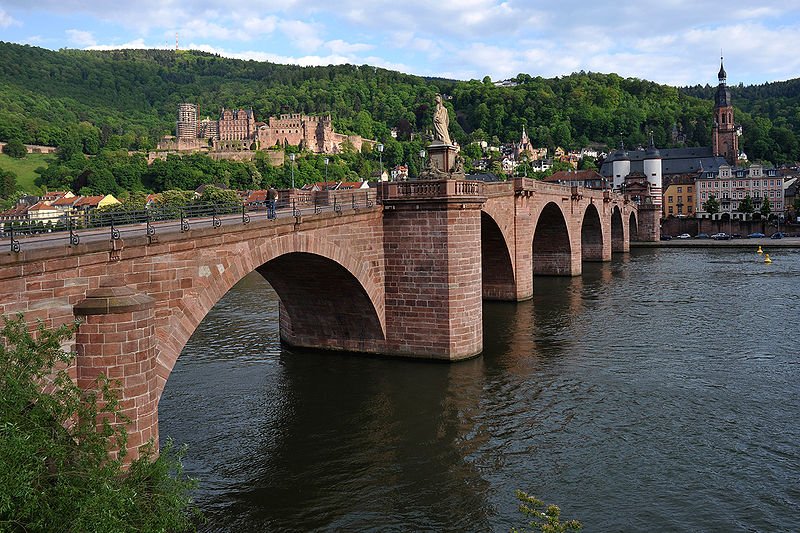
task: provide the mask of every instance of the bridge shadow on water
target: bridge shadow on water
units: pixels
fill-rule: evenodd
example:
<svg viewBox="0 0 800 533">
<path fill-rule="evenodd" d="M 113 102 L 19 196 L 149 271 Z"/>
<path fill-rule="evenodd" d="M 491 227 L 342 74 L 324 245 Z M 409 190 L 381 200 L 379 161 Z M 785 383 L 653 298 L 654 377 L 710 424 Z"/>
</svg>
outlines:
<svg viewBox="0 0 800 533">
<path fill-rule="evenodd" d="M 485 493 L 489 486 L 467 458 L 476 444 L 462 436 L 470 431 L 461 414 L 475 409 L 480 398 L 483 367 L 480 357 L 457 365 L 361 356 L 347 353 L 297 350 L 280 345 L 278 337 L 278 298 L 261 276 L 250 275 L 230 291 L 200 325 L 180 357 L 167 384 L 159 410 L 162 434 L 190 444 L 186 469 L 202 480 L 198 497 L 210 521 L 206 530 L 357 530 L 406 528 L 443 530 L 488 529 Z M 453 517 L 453 509 L 463 506 L 472 511 Z"/>
<path fill-rule="evenodd" d="M 205 530 L 490 530 L 517 524 L 513 490 L 526 487 L 523 480 L 493 480 L 485 473 L 502 467 L 504 453 L 530 453 L 526 444 L 507 441 L 502 434 L 515 431 L 536 435 L 550 433 L 553 420 L 569 421 L 569 413 L 548 413 L 551 422 L 542 426 L 537 403 L 555 383 L 544 380 L 531 388 L 530 374 L 550 375 L 548 367 L 567 364 L 572 345 L 569 336 L 587 300 L 600 297 L 615 273 L 609 264 L 587 264 L 582 277 L 534 277 L 535 299 L 518 303 L 484 302 L 484 353 L 479 357 L 455 364 L 363 356 L 355 354 L 294 349 L 281 345 L 278 333 L 278 297 L 258 273 L 246 277 L 219 301 L 190 339 L 168 380 L 159 409 L 162 435 L 189 445 L 186 469 L 201 480 L 198 498 L 209 520 Z M 521 420 L 522 428 L 488 419 L 484 402 L 493 402 L 494 417 Z"/>
</svg>

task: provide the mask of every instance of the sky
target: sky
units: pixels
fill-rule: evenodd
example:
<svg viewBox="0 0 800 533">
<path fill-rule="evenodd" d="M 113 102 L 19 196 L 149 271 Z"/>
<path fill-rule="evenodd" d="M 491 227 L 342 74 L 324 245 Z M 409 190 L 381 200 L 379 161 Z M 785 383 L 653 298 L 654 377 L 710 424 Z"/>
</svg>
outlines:
<svg viewBox="0 0 800 533">
<path fill-rule="evenodd" d="M 300 0 L 249 0 L 235 3 L 228 0 L 131 0 L 0 0 L 0 40 L 54 49 L 175 48 L 177 39 L 179 48 L 201 50 L 229 57 L 299 65 L 368 64 L 417 75 L 469 80 L 489 76 L 496 82 L 522 73 L 549 78 L 583 70 L 639 78 L 672 85 L 717 84 L 720 53 L 724 55 L 729 84 L 756 84 L 800 77 L 800 55 L 795 50 L 800 24 L 800 0 L 720 1 L 692 0 L 595 1 L 399 0 L 346 0 L 338 1 Z"/>
</svg>

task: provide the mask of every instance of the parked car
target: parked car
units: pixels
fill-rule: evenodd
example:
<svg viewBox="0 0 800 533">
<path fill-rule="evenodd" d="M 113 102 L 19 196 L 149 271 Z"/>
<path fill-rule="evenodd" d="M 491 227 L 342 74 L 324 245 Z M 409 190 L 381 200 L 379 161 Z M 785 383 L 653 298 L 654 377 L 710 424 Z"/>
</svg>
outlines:
<svg viewBox="0 0 800 533">
<path fill-rule="evenodd" d="M 718 232 L 711 236 L 712 239 L 717 240 L 728 240 L 732 237 L 726 233 L 724 232 Z"/>
<path fill-rule="evenodd" d="M 777 233 L 773 233 L 770 237 L 772 239 L 781 239 L 785 236 L 784 233 L 780 232 L 775 232 Z"/>
<path fill-rule="evenodd" d="M 731 238 L 734 239 L 740 239 L 742 238 L 741 234 L 736 233 L 732 233 L 734 234 L 731 234 Z"/>
<path fill-rule="evenodd" d="M 708 239 L 709 237 L 710 236 L 706 233 L 699 233 L 694 237 L 697 239 Z"/>
<path fill-rule="evenodd" d="M 765 234 L 759 232 L 755 232 L 750 234 L 746 237 L 751 238 L 761 238 L 765 237 Z"/>
<path fill-rule="evenodd" d="M 683 233 L 679 235 L 676 237 L 679 239 L 690 239 L 691 237 L 691 235 L 687 233 Z"/>
<path fill-rule="evenodd" d="M 673 238 L 669 235 L 661 235 L 660 240 L 665 241 L 671 240 Z"/>
</svg>

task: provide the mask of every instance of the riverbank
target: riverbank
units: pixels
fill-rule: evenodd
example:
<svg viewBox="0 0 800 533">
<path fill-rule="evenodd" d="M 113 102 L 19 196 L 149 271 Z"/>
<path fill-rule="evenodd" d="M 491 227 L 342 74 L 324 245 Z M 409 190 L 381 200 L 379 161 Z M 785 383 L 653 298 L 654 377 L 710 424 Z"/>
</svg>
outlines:
<svg viewBox="0 0 800 533">
<path fill-rule="evenodd" d="M 779 239 L 757 238 L 723 240 L 703 239 L 674 239 L 667 241 L 646 242 L 636 241 L 632 241 L 630 244 L 632 248 L 670 247 L 677 247 L 696 248 L 709 247 L 720 248 L 724 247 L 735 248 L 756 248 L 760 246 L 764 248 L 800 248 L 800 237 L 794 237 Z"/>
</svg>

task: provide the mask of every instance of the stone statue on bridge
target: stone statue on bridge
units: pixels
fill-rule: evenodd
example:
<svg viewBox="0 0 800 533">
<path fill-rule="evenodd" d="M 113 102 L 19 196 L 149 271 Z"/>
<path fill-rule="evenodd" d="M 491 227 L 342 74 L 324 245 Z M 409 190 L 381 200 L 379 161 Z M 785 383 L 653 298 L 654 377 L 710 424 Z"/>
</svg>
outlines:
<svg viewBox="0 0 800 533">
<path fill-rule="evenodd" d="M 448 111 L 443 104 L 443 98 L 441 94 L 436 94 L 436 107 L 433 118 L 434 130 L 433 140 L 448 145 L 452 144 L 449 133 L 449 116 Z"/>
<path fill-rule="evenodd" d="M 434 130 L 432 143 L 428 147 L 428 156 L 419 175 L 420 180 L 446 180 L 450 179 L 461 180 L 465 179 L 464 164 L 463 156 L 458 155 L 459 149 L 452 141 L 449 134 L 449 114 L 443 103 L 443 95 L 436 94 L 436 107 L 433 117 Z"/>
</svg>

